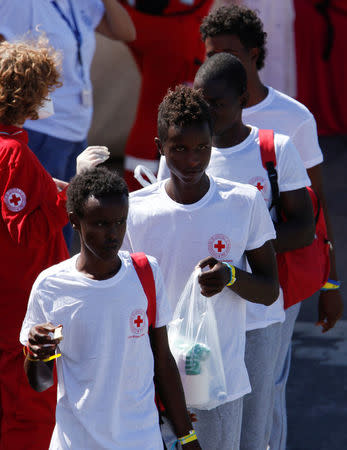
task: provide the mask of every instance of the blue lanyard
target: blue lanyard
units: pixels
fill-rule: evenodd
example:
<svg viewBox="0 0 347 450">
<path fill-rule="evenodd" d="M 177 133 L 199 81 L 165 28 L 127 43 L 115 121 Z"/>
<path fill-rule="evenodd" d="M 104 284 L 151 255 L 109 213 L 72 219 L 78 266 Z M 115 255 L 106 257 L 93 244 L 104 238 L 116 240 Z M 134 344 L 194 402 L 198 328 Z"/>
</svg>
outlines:
<svg viewBox="0 0 347 450">
<path fill-rule="evenodd" d="M 78 61 L 82 68 L 83 70 L 83 65 L 81 49 L 82 43 L 82 38 L 77 22 L 73 6 L 72 5 L 71 0 L 68 0 L 69 5 L 72 17 L 73 24 L 71 22 L 62 10 L 55 0 L 51 3 L 55 8 L 61 17 L 66 23 L 74 35 L 76 40 L 77 46 L 77 51 Z"/>
</svg>

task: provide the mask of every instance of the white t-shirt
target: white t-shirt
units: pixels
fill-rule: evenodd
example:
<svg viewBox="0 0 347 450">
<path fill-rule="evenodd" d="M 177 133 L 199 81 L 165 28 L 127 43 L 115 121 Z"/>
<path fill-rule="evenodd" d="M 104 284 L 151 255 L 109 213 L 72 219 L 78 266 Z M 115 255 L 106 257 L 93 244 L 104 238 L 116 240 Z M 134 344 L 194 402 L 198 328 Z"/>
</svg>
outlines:
<svg viewBox="0 0 347 450">
<path fill-rule="evenodd" d="M 257 104 L 248 108 L 243 109 L 243 119 L 244 123 L 255 126 L 261 129 L 272 129 L 276 132 L 290 137 L 298 151 L 306 169 L 313 167 L 319 164 L 323 161 L 323 156 L 318 141 L 317 128 L 315 120 L 310 111 L 302 104 L 290 97 L 268 86 L 269 91 L 267 96 L 264 100 Z"/>
<path fill-rule="evenodd" d="M 207 172 L 213 176 L 253 185 L 261 192 L 269 209 L 272 201 L 271 188 L 267 172 L 262 165 L 259 143 L 258 128 L 253 127 L 248 137 L 238 145 L 228 148 L 219 149 L 213 147 Z M 295 190 L 310 185 L 310 180 L 294 145 L 288 137 L 275 133 L 274 143 L 277 163 L 278 183 L 280 192 Z M 283 322 L 285 318 L 283 306 L 283 294 L 281 289 L 278 300 L 270 306 L 247 302 L 247 330 L 263 328 L 277 322 Z M 164 157 L 160 162 L 162 177 L 168 172 Z M 275 220 L 275 212 L 273 207 L 271 214 Z"/>
<path fill-rule="evenodd" d="M 245 251 L 261 247 L 265 242 L 274 238 L 275 234 L 272 222 L 260 193 L 254 187 L 210 177 L 210 188 L 203 198 L 193 204 L 181 204 L 174 201 L 167 195 L 165 188 L 166 181 L 160 182 L 130 194 L 130 205 L 126 237 L 123 244 L 125 248 L 137 251 L 141 248 L 145 252 L 149 251 L 157 258 L 161 268 L 171 307 L 175 308 L 185 285 L 196 264 L 202 259 L 211 255 L 219 260 L 228 261 L 242 269 L 246 269 L 246 260 Z M 246 313 L 246 301 L 226 287 L 214 304 L 227 384 L 227 401 L 232 401 L 251 391 L 244 360 Z"/>
<path fill-rule="evenodd" d="M 104 14 L 104 6 L 102 0 L 57 0 L 57 3 L 72 25 L 73 20 L 69 4 L 73 6 L 76 19 L 82 42 L 81 51 L 83 66 L 83 71 L 77 61 L 77 43 L 74 33 L 53 5 L 51 0 L 0 0 L 0 32 L 9 42 L 25 38 L 28 32 L 37 37 L 43 31 L 49 40 L 49 44 L 61 53 L 62 61 L 62 78 L 63 86 L 55 90 L 51 95 L 54 105 L 55 114 L 47 119 L 32 121 L 26 121 L 25 127 L 29 129 L 74 142 L 81 141 L 86 138 L 90 126 L 92 115 L 92 86 L 90 78 L 90 69 L 95 49 L 95 29 L 99 24 Z M 90 106 L 82 105 L 82 91 L 90 92 Z"/>
<path fill-rule="evenodd" d="M 148 335 L 147 300 L 128 253 L 119 252 L 122 264 L 118 274 L 106 280 L 100 281 L 89 279 L 75 268 L 78 255 L 42 272 L 33 286 L 20 336 L 21 343 L 25 344 L 31 327 L 37 323 L 51 322 L 55 325 L 62 324 L 64 337 L 59 346 L 62 357 L 57 359 L 58 393 L 55 427 L 50 446 L 50 450 L 75 449 L 120 449 L 137 449 L 155 450 L 163 448 L 154 398 L 153 370 L 154 362 Z M 154 274 L 157 298 L 156 327 L 166 326 L 171 317 L 171 311 L 167 299 L 159 266 L 153 257 L 148 257 Z"/>
<path fill-rule="evenodd" d="M 211 159 L 207 170 L 209 174 L 231 180 L 250 184 L 256 187 L 262 194 L 268 208 L 271 206 L 272 199 L 271 188 L 267 173 L 262 164 L 259 143 L 258 128 L 252 127 L 251 131 L 248 137 L 238 145 L 228 148 L 212 148 Z M 278 176 L 278 184 L 280 192 L 292 191 L 310 185 L 310 180 L 294 145 L 288 137 L 280 134 L 275 133 L 274 137 L 275 149 L 277 164 L 276 168 Z M 265 327 L 277 322 L 283 322 L 285 318 L 283 306 L 283 294 L 281 289 L 279 299 L 270 306 L 247 302 L 247 330 L 251 330 Z M 274 220 L 276 214 L 273 207 L 271 213 Z"/>
</svg>

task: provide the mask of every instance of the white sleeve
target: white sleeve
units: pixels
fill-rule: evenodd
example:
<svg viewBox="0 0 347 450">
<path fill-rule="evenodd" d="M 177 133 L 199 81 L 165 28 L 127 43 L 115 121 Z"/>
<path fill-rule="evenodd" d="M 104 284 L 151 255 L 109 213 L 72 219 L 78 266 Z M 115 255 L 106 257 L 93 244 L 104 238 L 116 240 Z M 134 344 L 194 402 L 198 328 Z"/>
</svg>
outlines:
<svg viewBox="0 0 347 450">
<path fill-rule="evenodd" d="M 172 313 L 163 280 L 162 274 L 161 270 L 157 261 L 154 257 L 147 255 L 151 265 L 155 281 L 156 293 L 156 323 L 155 328 L 166 326 L 172 318 Z"/>
<path fill-rule="evenodd" d="M 83 5 L 83 12 L 88 14 L 89 20 L 91 24 L 92 29 L 95 29 L 99 24 L 103 17 L 105 13 L 105 8 L 103 2 L 100 0 L 82 0 L 84 1 L 80 3 Z"/>
<path fill-rule="evenodd" d="M 22 326 L 20 334 L 20 341 L 23 345 L 27 345 L 28 335 L 30 330 L 32 326 L 49 321 L 43 310 L 42 305 L 40 302 L 40 291 L 38 282 L 36 281 L 33 286 L 29 299 L 26 314 Z"/>
<path fill-rule="evenodd" d="M 11 41 L 11 40 L 23 38 L 28 31 L 32 29 L 32 0 L 15 0 L 0 0 L 0 35 L 4 36 L 5 40 Z"/>
<path fill-rule="evenodd" d="M 261 247 L 268 241 L 276 238 L 276 234 L 272 220 L 269 212 L 263 197 L 258 190 L 254 198 L 250 222 L 248 238 L 246 248 L 246 250 L 253 250 Z"/>
<path fill-rule="evenodd" d="M 323 161 L 323 156 L 319 145 L 317 132 L 317 128 L 315 120 L 312 114 L 311 117 L 302 123 L 295 133 L 291 136 L 294 144 L 298 150 L 299 153 L 305 167 L 307 169 L 319 164 Z"/>
<path fill-rule="evenodd" d="M 164 156 L 163 155 L 160 157 L 159 166 L 157 177 L 157 180 L 158 182 L 168 178 L 170 177 L 170 172 L 166 164 L 166 160 Z"/>
<path fill-rule="evenodd" d="M 278 180 L 278 184 L 280 192 L 290 191 L 302 188 L 311 185 L 311 183 L 299 154 L 296 148 L 289 137 L 281 135 L 275 135 L 275 141 L 277 162 Z"/>
</svg>

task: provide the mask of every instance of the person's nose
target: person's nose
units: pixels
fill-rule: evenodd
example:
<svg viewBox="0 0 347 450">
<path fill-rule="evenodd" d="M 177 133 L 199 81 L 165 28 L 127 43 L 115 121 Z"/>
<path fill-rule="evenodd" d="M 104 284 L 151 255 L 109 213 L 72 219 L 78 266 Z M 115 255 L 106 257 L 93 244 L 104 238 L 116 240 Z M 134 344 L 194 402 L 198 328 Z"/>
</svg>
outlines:
<svg viewBox="0 0 347 450">
<path fill-rule="evenodd" d="M 189 152 L 187 160 L 187 164 L 188 164 L 190 168 L 194 168 L 198 166 L 199 166 L 200 160 L 199 150 L 193 150 Z"/>
<path fill-rule="evenodd" d="M 109 240 L 113 240 L 117 239 L 118 233 L 118 229 L 117 224 L 114 223 L 110 225 L 108 231 L 108 238 Z"/>
</svg>

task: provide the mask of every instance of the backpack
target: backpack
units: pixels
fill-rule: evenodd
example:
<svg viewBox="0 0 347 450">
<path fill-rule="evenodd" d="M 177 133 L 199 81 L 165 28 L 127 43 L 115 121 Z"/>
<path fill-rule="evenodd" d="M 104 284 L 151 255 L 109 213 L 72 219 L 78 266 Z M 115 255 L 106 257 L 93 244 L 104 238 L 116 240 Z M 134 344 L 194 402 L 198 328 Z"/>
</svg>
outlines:
<svg viewBox="0 0 347 450">
<path fill-rule="evenodd" d="M 307 189 L 312 202 L 315 222 L 315 236 L 313 242 L 309 245 L 302 248 L 277 254 L 277 262 L 278 266 L 279 282 L 284 294 L 284 308 L 286 309 L 295 304 L 309 297 L 319 290 L 326 282 L 328 278 L 330 270 L 330 259 L 329 255 L 330 245 L 327 235 L 327 230 L 323 212 L 318 196 L 309 186 Z M 259 142 L 263 167 L 267 170 L 268 176 L 270 182 L 272 195 L 272 203 L 270 209 L 275 206 L 278 220 L 287 221 L 281 209 L 280 197 L 276 167 L 276 157 L 274 143 L 274 130 L 259 130 Z"/>
</svg>

